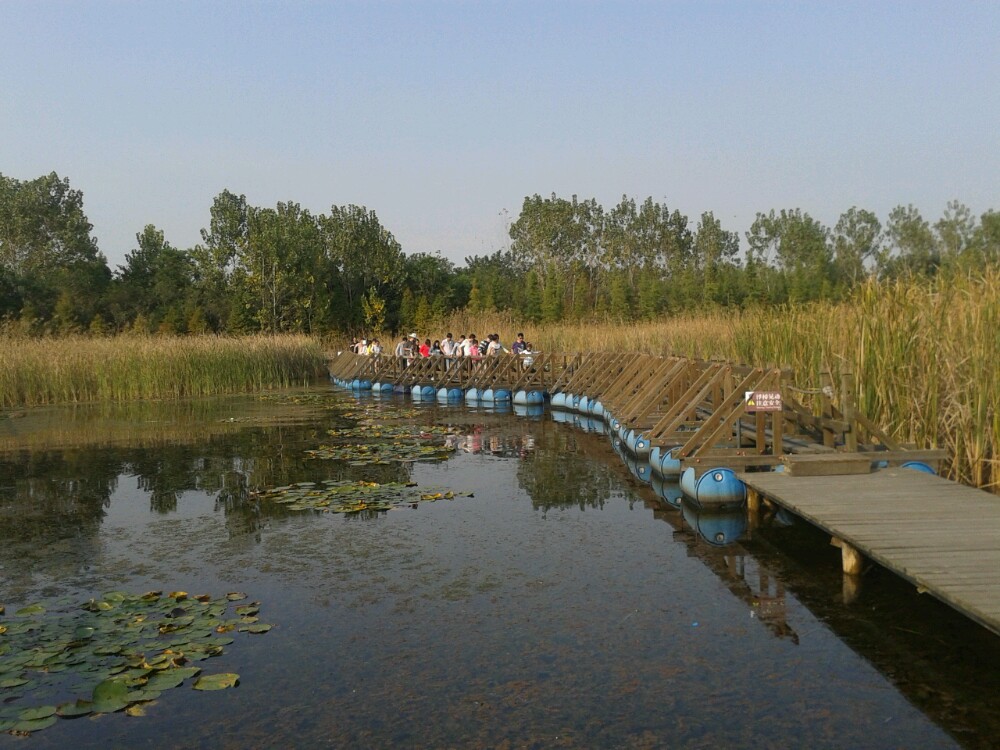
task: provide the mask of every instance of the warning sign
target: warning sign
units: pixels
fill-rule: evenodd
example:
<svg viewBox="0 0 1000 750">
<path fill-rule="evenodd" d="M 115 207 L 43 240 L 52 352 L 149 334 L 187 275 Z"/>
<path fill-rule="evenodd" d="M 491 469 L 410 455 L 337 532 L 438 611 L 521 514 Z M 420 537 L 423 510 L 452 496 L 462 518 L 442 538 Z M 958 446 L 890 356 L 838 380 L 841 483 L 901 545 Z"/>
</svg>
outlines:
<svg viewBox="0 0 1000 750">
<path fill-rule="evenodd" d="M 782 399 L 780 391 L 745 391 L 746 403 L 746 412 L 776 412 L 782 410 Z"/>
</svg>

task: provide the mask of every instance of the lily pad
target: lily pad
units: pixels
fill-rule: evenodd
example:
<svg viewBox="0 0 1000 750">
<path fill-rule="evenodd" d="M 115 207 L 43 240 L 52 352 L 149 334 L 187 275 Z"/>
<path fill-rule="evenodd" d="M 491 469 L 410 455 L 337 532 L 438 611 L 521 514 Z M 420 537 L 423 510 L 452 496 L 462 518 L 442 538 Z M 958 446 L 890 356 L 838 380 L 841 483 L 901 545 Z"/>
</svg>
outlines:
<svg viewBox="0 0 1000 750">
<path fill-rule="evenodd" d="M 426 502 L 444 498 L 451 499 L 472 494 L 432 488 L 418 489 L 414 483 L 382 483 L 344 480 L 336 481 L 325 481 L 322 487 L 305 489 L 293 487 L 283 490 L 269 490 L 259 493 L 259 498 L 282 504 L 289 510 L 311 510 L 349 514 L 364 512 L 383 512 L 402 505 L 413 505 L 422 501 Z"/>
<path fill-rule="evenodd" d="M 109 679 L 98 684 L 94 689 L 92 696 L 92 711 L 96 713 L 113 713 L 126 707 L 129 702 L 127 698 L 128 688 L 123 682 Z"/>
<path fill-rule="evenodd" d="M 56 711 L 57 715 L 66 718 L 73 718 L 90 714 L 92 711 L 92 701 L 76 700 L 59 705 Z"/>
<path fill-rule="evenodd" d="M 239 675 L 234 673 L 221 673 L 201 677 L 194 683 L 193 688 L 197 690 L 201 690 L 205 691 L 226 689 L 237 685 L 239 680 Z"/>
<path fill-rule="evenodd" d="M 162 671 L 157 673 L 149 679 L 145 687 L 146 691 L 157 691 L 162 692 L 179 686 L 187 679 L 196 675 L 202 670 L 197 667 L 186 667 Z"/>
<path fill-rule="evenodd" d="M 46 718 L 55 714 L 57 710 L 56 706 L 47 706 L 49 705 L 24 709 L 18 714 L 18 718 L 23 721 L 32 721 Z"/>
<path fill-rule="evenodd" d="M 269 624 L 259 623 L 255 623 L 239 628 L 239 632 L 245 632 L 253 634 L 260 634 L 268 632 L 273 626 Z"/>
<path fill-rule="evenodd" d="M 25 732 L 29 733 L 41 730 L 52 726 L 57 720 L 55 715 L 51 715 L 46 717 L 33 720 L 25 720 L 19 721 L 13 725 L 12 729 L 16 732 Z"/>
<path fill-rule="evenodd" d="M 114 591 L 82 603 L 52 599 L 29 605 L 3 621 L 0 643 L 0 720 L 5 728 L 24 735 L 48 727 L 59 716 L 67 718 L 127 710 L 159 698 L 161 692 L 176 687 L 199 674 L 201 668 L 187 664 L 222 654 L 225 647 L 235 642 L 231 636 L 215 634 L 218 626 L 240 621 L 224 619 L 233 599 L 226 597 L 213 600 L 205 595 L 187 599 L 181 590 L 164 597 L 157 591 L 140 595 Z M 254 602 L 242 606 L 257 612 L 261 604 Z M 25 705 L 25 690 L 36 705 Z M 141 715 L 141 710 L 132 710 L 129 715 Z M 74 693 L 77 699 L 64 700 Z"/>
</svg>

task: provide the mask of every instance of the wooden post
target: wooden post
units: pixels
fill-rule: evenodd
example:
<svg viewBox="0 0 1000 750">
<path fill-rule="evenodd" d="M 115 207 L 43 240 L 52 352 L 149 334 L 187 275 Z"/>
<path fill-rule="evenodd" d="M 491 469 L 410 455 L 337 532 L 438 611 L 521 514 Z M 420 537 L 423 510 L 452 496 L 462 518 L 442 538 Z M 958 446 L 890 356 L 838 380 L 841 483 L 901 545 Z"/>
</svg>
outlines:
<svg viewBox="0 0 1000 750">
<path fill-rule="evenodd" d="M 850 605 L 856 602 L 861 590 L 861 584 L 862 578 L 858 575 L 850 575 L 844 574 L 842 584 L 842 596 L 844 605 Z"/>
<path fill-rule="evenodd" d="M 753 530 L 758 528 L 760 523 L 760 519 L 762 499 L 758 491 L 749 487 L 747 489 L 747 505 L 748 529 Z"/>
<path fill-rule="evenodd" d="M 821 415 L 826 419 L 832 420 L 834 416 L 832 400 L 828 394 L 833 392 L 833 380 L 831 374 L 827 371 L 820 373 L 820 383 L 822 388 L 821 399 L 822 408 Z M 824 445 L 830 448 L 835 448 L 836 437 L 834 432 L 824 425 L 822 432 Z"/>
<path fill-rule="evenodd" d="M 848 452 L 856 452 L 858 447 L 857 440 L 857 432 L 855 400 L 854 394 L 855 386 L 855 379 L 853 373 L 847 372 L 841 375 L 841 395 L 843 419 L 846 424 L 845 447 Z"/>
<path fill-rule="evenodd" d="M 851 576 L 860 575 L 863 567 L 864 558 L 860 551 L 847 542 L 834 536 L 831 540 L 831 545 L 841 548 L 842 558 L 842 565 L 844 573 Z"/>
</svg>

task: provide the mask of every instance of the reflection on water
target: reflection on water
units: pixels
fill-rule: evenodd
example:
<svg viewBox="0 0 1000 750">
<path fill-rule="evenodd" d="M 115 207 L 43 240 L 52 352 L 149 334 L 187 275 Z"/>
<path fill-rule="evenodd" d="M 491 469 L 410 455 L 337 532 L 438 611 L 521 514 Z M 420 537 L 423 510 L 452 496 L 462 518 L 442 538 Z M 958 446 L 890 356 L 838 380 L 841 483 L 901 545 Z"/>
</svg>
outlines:
<svg viewBox="0 0 1000 750">
<path fill-rule="evenodd" d="M 294 396 L 37 412 L 0 426 L 0 601 L 12 606 L 69 592 L 82 598 L 109 589 L 245 590 L 264 603 L 275 628 L 263 639 L 239 638 L 215 670 L 241 673 L 241 687 L 212 696 L 166 695 L 141 720 L 118 716 L 59 723 L 30 739 L 33 747 L 158 746 L 519 747 L 812 746 L 989 747 L 999 724 L 987 691 L 977 692 L 970 670 L 1000 666 L 995 640 L 889 580 L 866 580 L 853 605 L 844 605 L 838 568 L 808 528 L 771 516 L 748 528 L 745 516 L 703 513 L 680 503 L 679 491 L 621 460 L 596 426 L 390 397 L 364 400 L 318 391 Z M 414 483 L 474 492 L 475 496 L 353 516 L 290 510 L 253 494 L 263 488 L 340 479 Z M 359 421 L 448 425 L 454 454 L 446 461 L 357 466 L 338 460 L 310 460 L 305 455 L 333 430 Z M 947 648 L 955 634 L 979 649 L 971 661 Z"/>
</svg>

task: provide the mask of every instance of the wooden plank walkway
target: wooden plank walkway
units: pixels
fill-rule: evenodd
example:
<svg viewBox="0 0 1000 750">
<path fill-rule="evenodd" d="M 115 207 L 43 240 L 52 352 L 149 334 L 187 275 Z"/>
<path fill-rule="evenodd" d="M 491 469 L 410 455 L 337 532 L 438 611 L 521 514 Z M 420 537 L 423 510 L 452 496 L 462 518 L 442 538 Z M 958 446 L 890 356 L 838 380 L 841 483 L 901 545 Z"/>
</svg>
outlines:
<svg viewBox="0 0 1000 750">
<path fill-rule="evenodd" d="M 984 491 L 964 486 L 931 474 L 906 469 L 890 468 L 866 475 L 832 476 L 794 476 L 780 472 L 746 472 L 739 475 L 751 492 L 780 505 L 851 546 L 977 622 L 1000 635 L 1000 498 Z"/>
</svg>

